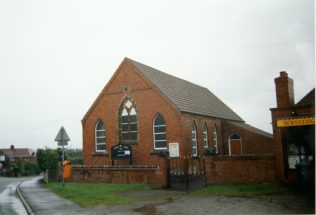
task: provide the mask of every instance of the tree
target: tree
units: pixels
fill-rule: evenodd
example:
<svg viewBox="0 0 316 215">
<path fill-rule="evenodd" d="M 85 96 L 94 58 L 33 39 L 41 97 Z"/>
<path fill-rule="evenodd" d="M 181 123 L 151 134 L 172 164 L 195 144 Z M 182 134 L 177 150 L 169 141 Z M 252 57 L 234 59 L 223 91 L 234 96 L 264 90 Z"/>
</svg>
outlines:
<svg viewBox="0 0 316 215">
<path fill-rule="evenodd" d="M 77 165 L 81 165 L 83 164 L 82 149 L 66 149 L 65 152 L 65 159 L 69 160 L 72 163 L 70 164 Z"/>
<path fill-rule="evenodd" d="M 6 155 L 5 157 L 4 166 L 4 167 L 6 171 L 6 175 L 9 176 L 11 175 L 11 162 L 10 157 Z"/>
<path fill-rule="evenodd" d="M 17 165 L 16 163 L 17 168 L 17 172 L 21 175 L 24 176 L 25 174 L 24 161 L 21 159 L 17 159 Z"/>
<path fill-rule="evenodd" d="M 57 170 L 59 157 L 59 154 L 57 150 L 55 150 L 47 148 L 48 149 L 38 149 L 37 152 L 37 160 L 39 167 L 41 171 L 49 170 L 53 170 L 53 171 Z"/>
</svg>

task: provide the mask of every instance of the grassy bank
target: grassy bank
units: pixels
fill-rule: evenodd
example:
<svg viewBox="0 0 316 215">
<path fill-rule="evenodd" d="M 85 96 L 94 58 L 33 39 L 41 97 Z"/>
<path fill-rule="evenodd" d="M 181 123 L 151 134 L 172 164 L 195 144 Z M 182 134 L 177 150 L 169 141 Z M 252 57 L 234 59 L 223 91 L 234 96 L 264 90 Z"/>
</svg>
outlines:
<svg viewBox="0 0 316 215">
<path fill-rule="evenodd" d="M 154 189 L 156 187 L 146 184 L 113 184 L 101 183 L 97 184 L 81 183 L 67 183 L 65 187 L 63 188 L 60 183 L 55 182 L 51 182 L 45 185 L 45 186 L 66 199 L 76 202 L 85 207 L 90 207 L 98 205 L 104 205 L 125 204 L 145 199 L 140 197 L 139 198 L 132 198 L 121 195 L 118 193 L 124 192 L 146 190 Z M 199 196 L 216 196 L 239 197 L 253 197 L 271 195 L 276 195 L 289 194 L 288 189 L 278 184 L 272 183 L 270 184 L 236 184 L 214 185 L 201 189 L 193 191 L 183 195 L 183 197 L 192 195 Z M 151 196 L 147 197 L 151 199 Z"/>
<path fill-rule="evenodd" d="M 281 185 L 274 183 L 267 183 L 265 184 L 233 184 L 215 185 L 209 186 L 205 188 L 198 190 L 192 192 L 191 195 L 199 195 L 203 196 L 218 195 L 232 197 L 252 197 L 270 195 L 276 195 L 289 194 L 289 190 Z"/>
<path fill-rule="evenodd" d="M 97 184 L 81 183 L 67 183 L 65 187 L 62 187 L 60 183 L 55 182 L 51 182 L 45 185 L 45 186 L 50 189 L 63 198 L 68 199 L 77 203 L 85 207 L 90 207 L 103 204 L 124 204 L 139 200 L 138 199 L 125 197 L 118 195 L 120 192 L 124 192 L 138 190 L 146 190 L 153 189 L 153 186 L 146 184 L 109 184 L 101 183 Z"/>
</svg>

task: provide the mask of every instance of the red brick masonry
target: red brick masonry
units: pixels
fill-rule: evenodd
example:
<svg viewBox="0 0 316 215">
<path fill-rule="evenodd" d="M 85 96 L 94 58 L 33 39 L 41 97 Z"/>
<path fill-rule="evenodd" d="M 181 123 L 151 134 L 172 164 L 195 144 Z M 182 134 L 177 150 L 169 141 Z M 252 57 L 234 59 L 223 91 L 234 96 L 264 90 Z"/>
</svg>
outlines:
<svg viewBox="0 0 316 215">
<path fill-rule="evenodd" d="M 237 183 L 253 183 L 272 182 L 275 180 L 274 157 L 273 155 L 245 155 L 241 156 L 223 156 L 205 157 L 205 166 L 206 184 L 209 185 L 214 184 Z"/>
<path fill-rule="evenodd" d="M 271 155 L 246 155 L 242 156 L 212 156 L 204 157 L 205 170 L 206 184 L 209 185 L 213 184 L 236 183 L 254 183 L 271 182 L 275 180 L 274 167 L 274 157 Z M 169 166 L 169 159 L 165 159 L 160 161 L 160 165 L 156 166 L 86 166 L 88 165 L 80 166 L 73 166 L 72 176 L 71 180 L 78 182 L 128 183 L 147 183 L 159 185 L 164 188 L 168 186 Z"/>
</svg>

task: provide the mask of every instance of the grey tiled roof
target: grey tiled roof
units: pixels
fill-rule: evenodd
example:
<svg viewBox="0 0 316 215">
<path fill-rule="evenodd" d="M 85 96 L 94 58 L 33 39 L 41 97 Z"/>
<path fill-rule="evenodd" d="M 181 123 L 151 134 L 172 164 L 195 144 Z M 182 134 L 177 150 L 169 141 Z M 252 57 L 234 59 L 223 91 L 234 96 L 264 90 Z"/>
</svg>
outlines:
<svg viewBox="0 0 316 215">
<path fill-rule="evenodd" d="M 219 118 L 227 119 L 237 121 L 245 121 L 240 117 L 211 92 L 206 88 L 197 85 L 192 83 L 176 77 L 165 73 L 153 68 L 143 64 L 127 58 L 137 69 L 143 75 L 151 82 L 173 103 L 178 107 L 180 111 L 190 113 Z"/>
<path fill-rule="evenodd" d="M 254 127 L 248 124 L 244 123 L 234 122 L 229 122 L 235 125 L 248 130 L 255 133 L 259 134 L 263 136 L 265 136 L 269 138 L 273 138 L 273 135 L 269 133 Z"/>
<path fill-rule="evenodd" d="M 314 106 L 315 104 L 315 88 L 314 88 L 308 93 L 298 102 L 297 103 L 295 106 L 297 107 L 306 106 Z"/>
</svg>

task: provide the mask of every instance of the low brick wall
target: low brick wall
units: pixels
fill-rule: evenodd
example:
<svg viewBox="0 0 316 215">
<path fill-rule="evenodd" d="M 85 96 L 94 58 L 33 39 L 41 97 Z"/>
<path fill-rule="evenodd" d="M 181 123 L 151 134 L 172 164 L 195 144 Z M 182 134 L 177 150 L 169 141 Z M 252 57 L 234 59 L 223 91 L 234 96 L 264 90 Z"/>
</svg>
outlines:
<svg viewBox="0 0 316 215">
<path fill-rule="evenodd" d="M 253 183 L 272 182 L 275 180 L 274 157 L 273 155 L 244 155 L 242 156 L 210 156 L 204 158 L 205 166 L 206 184 L 209 185 L 215 184 L 236 183 Z"/>
<path fill-rule="evenodd" d="M 200 162 L 204 163 L 205 169 L 205 175 L 206 185 L 232 183 L 258 183 L 271 182 L 275 181 L 274 156 L 270 155 L 244 155 L 240 156 L 207 156 L 202 158 Z M 86 165 L 78 166 L 72 166 L 71 181 L 77 182 L 100 183 L 144 183 L 155 184 L 163 188 L 167 188 L 169 179 L 170 161 L 169 159 L 161 159 L 159 165 L 139 166 L 135 165 L 125 166 L 90 166 Z"/>
<path fill-rule="evenodd" d="M 71 176 L 70 181 L 79 182 L 102 183 L 146 183 L 158 185 L 163 188 L 166 188 L 168 185 L 168 161 L 169 160 L 165 159 L 160 162 L 160 165 L 138 166 L 140 165 L 122 166 L 89 166 L 85 165 L 77 166 L 72 166 L 72 172 Z"/>
</svg>

